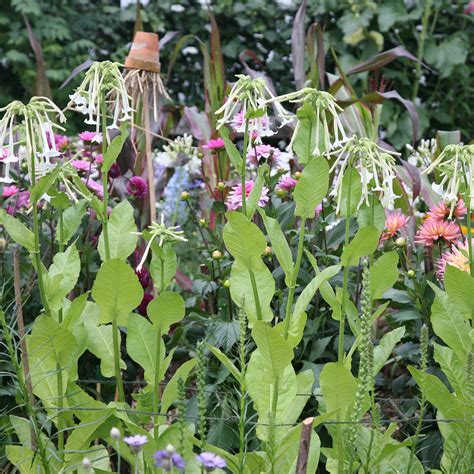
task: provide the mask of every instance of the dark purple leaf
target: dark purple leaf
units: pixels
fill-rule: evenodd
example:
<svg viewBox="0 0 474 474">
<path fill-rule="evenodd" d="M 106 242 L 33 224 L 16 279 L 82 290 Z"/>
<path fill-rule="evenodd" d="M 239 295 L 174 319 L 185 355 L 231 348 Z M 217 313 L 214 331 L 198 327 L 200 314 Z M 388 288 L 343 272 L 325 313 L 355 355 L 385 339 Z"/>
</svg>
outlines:
<svg viewBox="0 0 474 474">
<path fill-rule="evenodd" d="M 411 179 L 413 195 L 413 199 L 416 199 L 420 193 L 421 189 L 421 177 L 419 169 L 415 166 L 408 162 L 400 158 L 400 162 L 402 163 L 404 167 L 407 171 Z"/>
<path fill-rule="evenodd" d="M 66 80 L 65 80 L 59 88 L 59 89 L 63 89 L 75 76 L 81 72 L 86 70 L 89 69 L 93 62 L 91 59 L 88 59 L 75 68 L 73 70 Z"/>
</svg>

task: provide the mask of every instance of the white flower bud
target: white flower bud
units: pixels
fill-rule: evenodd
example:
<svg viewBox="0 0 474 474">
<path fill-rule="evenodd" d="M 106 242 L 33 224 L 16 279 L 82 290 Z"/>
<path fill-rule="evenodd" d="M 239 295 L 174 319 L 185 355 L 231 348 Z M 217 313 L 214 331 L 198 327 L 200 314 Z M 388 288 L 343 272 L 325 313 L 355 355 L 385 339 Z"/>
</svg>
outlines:
<svg viewBox="0 0 474 474">
<path fill-rule="evenodd" d="M 119 429 L 115 427 L 112 427 L 110 431 L 110 435 L 113 439 L 118 440 L 121 438 L 121 434 Z"/>
</svg>

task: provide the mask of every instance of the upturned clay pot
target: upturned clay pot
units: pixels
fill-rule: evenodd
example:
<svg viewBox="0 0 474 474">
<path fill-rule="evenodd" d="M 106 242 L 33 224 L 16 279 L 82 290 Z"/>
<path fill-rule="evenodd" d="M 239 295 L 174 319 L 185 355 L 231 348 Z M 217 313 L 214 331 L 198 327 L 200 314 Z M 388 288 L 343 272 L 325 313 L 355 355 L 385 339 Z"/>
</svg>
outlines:
<svg viewBox="0 0 474 474">
<path fill-rule="evenodd" d="M 125 68 L 141 69 L 153 72 L 160 72 L 159 49 L 159 39 L 158 34 L 138 31 L 135 35 L 130 51 L 125 61 Z"/>
</svg>

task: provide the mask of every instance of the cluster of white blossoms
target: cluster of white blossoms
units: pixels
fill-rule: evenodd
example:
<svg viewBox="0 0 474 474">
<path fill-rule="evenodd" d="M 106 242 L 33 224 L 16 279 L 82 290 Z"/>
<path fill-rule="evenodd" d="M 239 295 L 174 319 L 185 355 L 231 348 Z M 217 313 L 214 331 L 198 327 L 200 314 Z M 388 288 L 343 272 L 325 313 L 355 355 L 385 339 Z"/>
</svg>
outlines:
<svg viewBox="0 0 474 474">
<path fill-rule="evenodd" d="M 393 182 L 396 177 L 395 168 L 395 157 L 398 153 L 385 150 L 369 139 L 364 137 L 360 138 L 355 135 L 347 141 L 342 148 L 332 152 L 336 157 L 335 161 L 331 169 L 331 172 L 338 168 L 338 172 L 335 180 L 333 189 L 330 194 L 336 198 L 336 212 L 339 212 L 342 199 L 343 178 L 346 171 L 351 166 L 359 172 L 362 186 L 362 195 L 361 200 L 358 204 L 358 208 L 364 202 L 369 206 L 369 195 L 373 192 L 378 192 L 383 206 L 389 209 L 393 208 L 394 200 L 399 197 L 393 192 Z"/>
<path fill-rule="evenodd" d="M 157 164 L 168 168 L 187 167 L 190 174 L 198 174 L 201 168 L 201 161 L 198 155 L 199 149 L 193 145 L 193 137 L 187 133 L 182 136 L 178 136 L 173 140 L 168 142 L 168 144 L 163 146 L 163 151 L 156 153 L 154 159 Z"/>
<path fill-rule="evenodd" d="M 440 154 L 422 173 L 427 174 L 436 170 L 439 174 L 442 181 L 438 184 L 433 184 L 433 189 L 442 195 L 443 200 L 451 205 L 451 215 L 459 198 L 460 191 L 462 186 L 466 186 L 466 193 L 469 193 L 470 209 L 474 208 L 474 145 L 458 145 L 447 145 Z"/>
<path fill-rule="evenodd" d="M 252 137 L 255 143 L 261 143 L 261 138 L 274 135 L 276 133 L 270 129 L 270 123 L 267 112 L 267 104 L 269 100 L 275 99 L 274 95 L 263 78 L 252 79 L 249 75 L 237 75 L 238 80 L 233 86 L 225 103 L 215 112 L 220 118 L 217 122 L 217 129 L 219 129 L 227 123 L 231 123 L 235 116 L 239 113 L 242 117 L 241 125 L 236 131 L 247 134 Z M 284 123 L 294 119 L 294 115 L 285 110 L 279 101 L 275 101 L 274 105 L 277 115 L 283 119 Z"/>
<path fill-rule="evenodd" d="M 336 100 L 330 93 L 307 87 L 295 92 L 280 96 L 271 99 L 266 103 L 280 103 L 286 101 L 293 103 L 300 104 L 300 111 L 304 105 L 315 114 L 316 126 L 313 131 L 315 147 L 312 154 L 316 156 L 326 153 L 340 146 L 348 140 L 341 121 L 339 115 L 343 110 L 336 102 Z M 290 142 L 289 147 L 291 149 L 300 129 L 300 121 L 298 120 Z M 332 138 L 328 123 L 332 120 Z M 289 119 L 291 117 L 288 116 L 283 118 Z"/>
<path fill-rule="evenodd" d="M 132 121 L 134 111 L 130 104 L 130 98 L 127 92 L 127 88 L 118 63 L 107 61 L 101 62 L 94 62 L 85 75 L 84 79 L 81 84 L 70 97 L 70 101 L 67 108 L 74 110 L 88 117 L 83 121 L 89 125 L 95 125 L 96 129 L 96 137 L 100 137 L 100 129 L 103 118 L 107 116 L 107 109 L 112 110 L 113 120 L 111 125 L 107 126 L 107 130 L 119 129 L 119 122 Z M 110 141 L 108 135 L 106 140 Z"/>
<path fill-rule="evenodd" d="M 56 114 L 62 124 L 67 120 L 61 111 L 50 99 L 43 97 L 33 97 L 27 105 L 19 101 L 15 101 L 0 110 L 4 114 L 0 121 L 0 163 L 3 169 L 0 178 L 0 183 L 11 184 L 14 180 L 10 177 L 11 165 L 25 159 L 27 163 L 29 178 L 33 182 L 33 174 L 40 177 L 47 173 L 54 165 L 50 160 L 60 155 L 55 143 L 53 128 L 63 130 L 63 128 L 51 121 L 50 114 Z"/>
<path fill-rule="evenodd" d="M 418 168 L 423 169 L 427 168 L 432 162 L 432 158 L 435 154 L 437 149 L 437 144 L 436 139 L 429 139 L 425 140 L 421 139 L 419 144 L 415 149 L 411 144 L 406 144 L 406 148 L 410 154 L 407 159 L 408 163 L 412 164 Z"/>
</svg>

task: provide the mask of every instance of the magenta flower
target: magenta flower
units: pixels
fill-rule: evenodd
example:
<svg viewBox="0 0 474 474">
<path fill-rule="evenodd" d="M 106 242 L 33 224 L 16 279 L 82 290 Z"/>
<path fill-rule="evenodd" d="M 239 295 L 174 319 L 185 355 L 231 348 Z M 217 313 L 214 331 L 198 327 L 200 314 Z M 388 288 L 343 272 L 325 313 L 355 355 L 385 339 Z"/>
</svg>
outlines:
<svg viewBox="0 0 474 474">
<path fill-rule="evenodd" d="M 225 147 L 225 143 L 223 139 L 221 138 L 217 138 L 219 139 L 213 139 L 209 140 L 206 144 L 202 146 L 203 149 L 212 150 L 220 149 L 221 148 Z"/>
<path fill-rule="evenodd" d="M 226 460 L 221 457 L 211 452 L 202 452 L 200 455 L 196 456 L 196 460 L 201 463 L 204 468 L 207 472 L 211 472 L 218 468 L 223 469 L 226 467 Z"/>
<path fill-rule="evenodd" d="M 461 233 L 457 224 L 452 221 L 442 221 L 427 219 L 420 227 L 415 237 L 415 242 L 423 245 L 427 247 L 431 247 L 440 240 L 444 240 L 447 244 L 451 244 L 461 238 Z"/>
<path fill-rule="evenodd" d="M 465 6 L 464 11 L 465 14 L 469 14 L 474 12 L 474 1 L 471 1 Z"/>
<path fill-rule="evenodd" d="M 102 154 L 97 154 L 94 159 L 97 165 L 98 163 L 98 165 L 102 164 L 103 160 L 103 158 Z"/>
<path fill-rule="evenodd" d="M 226 203 L 229 210 L 234 211 L 242 207 L 242 187 L 240 183 L 235 186 L 231 190 L 227 199 Z M 264 207 L 269 200 L 268 193 L 268 189 L 264 186 L 258 202 L 259 207 Z M 252 180 L 245 182 L 245 191 L 246 197 L 247 199 L 254 186 L 254 182 Z"/>
<path fill-rule="evenodd" d="M 289 192 L 290 191 L 296 186 L 297 182 L 298 181 L 289 175 L 286 175 L 281 178 L 278 184 L 278 188 Z"/>
<path fill-rule="evenodd" d="M 2 196 L 3 198 L 7 198 L 12 196 L 18 193 L 19 192 L 19 188 L 17 186 L 13 185 L 9 186 L 5 186 L 3 187 Z"/>
<path fill-rule="evenodd" d="M 127 182 L 127 192 L 131 195 L 135 197 L 140 199 L 144 198 L 147 192 L 148 188 L 147 184 L 144 179 L 139 176 L 134 176 Z"/>
<path fill-rule="evenodd" d="M 103 198 L 103 188 L 102 184 L 98 183 L 92 179 L 90 179 L 82 178 L 83 181 L 89 189 L 95 193 L 98 197 Z"/>
<path fill-rule="evenodd" d="M 87 171 L 90 169 L 91 165 L 91 163 L 85 160 L 73 160 L 72 159 L 71 164 L 76 170 L 81 171 Z"/>
<path fill-rule="evenodd" d="M 131 449 L 134 453 L 139 453 L 142 449 L 142 448 L 148 441 L 148 440 L 147 436 L 143 435 L 134 435 L 132 436 L 124 437 L 123 441 L 129 445 Z"/>
<path fill-rule="evenodd" d="M 61 151 L 64 151 L 67 147 L 69 144 L 69 138 L 66 136 L 58 134 L 54 134 L 54 139 L 56 146 L 57 149 Z"/>
<path fill-rule="evenodd" d="M 79 138 L 84 142 L 92 142 L 99 143 L 102 141 L 102 137 L 100 133 L 95 132 L 91 131 L 87 131 L 79 133 Z"/>
</svg>

